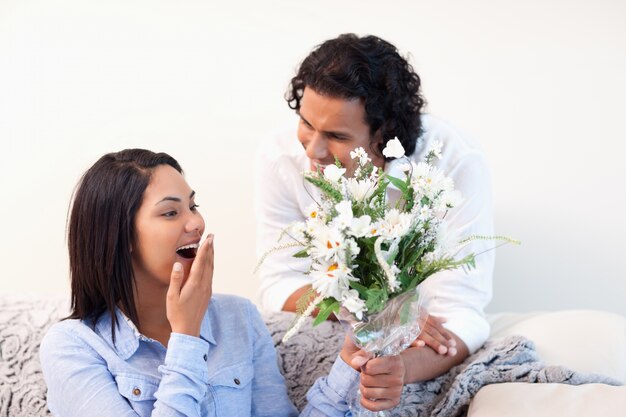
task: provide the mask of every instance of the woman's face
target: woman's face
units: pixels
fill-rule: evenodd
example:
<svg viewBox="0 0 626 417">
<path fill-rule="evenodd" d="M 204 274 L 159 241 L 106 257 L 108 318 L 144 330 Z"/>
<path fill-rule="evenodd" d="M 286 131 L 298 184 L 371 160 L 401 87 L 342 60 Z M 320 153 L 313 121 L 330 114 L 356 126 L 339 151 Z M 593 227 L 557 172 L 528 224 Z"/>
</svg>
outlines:
<svg viewBox="0 0 626 417">
<path fill-rule="evenodd" d="M 191 189 L 181 174 L 169 165 L 160 165 L 153 170 L 151 180 L 144 193 L 142 202 L 135 219 L 136 236 L 132 252 L 133 271 L 138 284 L 155 283 L 168 287 L 174 262 L 180 262 L 183 266 L 187 278 L 196 253 L 199 242 L 205 227 L 204 220 L 198 211 L 194 199 L 195 192 Z"/>
<path fill-rule="evenodd" d="M 375 154 L 372 150 L 372 145 L 378 141 L 370 136 L 370 128 L 365 119 L 365 109 L 363 103 L 358 99 L 351 100 L 326 96 L 319 94 L 310 88 L 305 87 L 301 101 L 299 113 L 300 119 L 297 136 L 311 162 L 311 169 L 316 170 L 318 166 L 322 167 L 335 163 L 335 156 L 347 170 L 347 176 L 351 176 L 356 166 L 356 162 L 351 159 L 350 152 L 359 147 L 364 148 L 375 166 L 384 167 L 384 158 Z"/>
</svg>

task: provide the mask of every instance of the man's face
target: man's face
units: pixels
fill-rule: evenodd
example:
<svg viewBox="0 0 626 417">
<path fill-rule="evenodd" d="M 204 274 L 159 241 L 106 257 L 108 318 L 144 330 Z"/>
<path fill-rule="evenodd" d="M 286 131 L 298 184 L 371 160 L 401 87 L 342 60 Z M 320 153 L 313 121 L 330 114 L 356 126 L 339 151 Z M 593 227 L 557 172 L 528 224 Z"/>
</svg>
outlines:
<svg viewBox="0 0 626 417">
<path fill-rule="evenodd" d="M 360 99 L 347 99 L 337 98 L 321 95 L 309 87 L 305 87 L 301 101 L 299 113 L 300 119 L 297 136 L 302 144 L 311 163 L 311 169 L 316 171 L 318 166 L 322 167 L 335 163 L 335 156 L 347 170 L 347 175 L 352 176 L 357 163 L 351 159 L 350 152 L 359 147 L 364 148 L 375 165 L 380 167 L 384 167 L 384 158 L 373 153 L 372 147 L 377 141 L 371 137 L 369 125 L 365 122 L 365 108 Z"/>
</svg>

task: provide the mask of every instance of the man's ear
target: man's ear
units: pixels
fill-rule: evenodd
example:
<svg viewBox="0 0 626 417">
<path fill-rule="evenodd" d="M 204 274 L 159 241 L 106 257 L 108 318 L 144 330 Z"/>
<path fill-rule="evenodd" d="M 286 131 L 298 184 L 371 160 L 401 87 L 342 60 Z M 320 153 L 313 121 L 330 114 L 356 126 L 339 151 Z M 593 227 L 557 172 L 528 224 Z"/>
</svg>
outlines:
<svg viewBox="0 0 626 417">
<path fill-rule="evenodd" d="M 378 129 L 371 137 L 371 148 L 377 152 L 378 154 L 382 155 L 382 150 L 384 147 L 384 141 L 381 129 Z"/>
</svg>

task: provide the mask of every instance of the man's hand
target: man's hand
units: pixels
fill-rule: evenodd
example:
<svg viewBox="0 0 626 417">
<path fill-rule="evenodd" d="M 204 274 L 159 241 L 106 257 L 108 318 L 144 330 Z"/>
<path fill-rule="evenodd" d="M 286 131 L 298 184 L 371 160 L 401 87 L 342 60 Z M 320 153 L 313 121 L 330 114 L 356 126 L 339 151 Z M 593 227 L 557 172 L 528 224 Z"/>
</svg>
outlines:
<svg viewBox="0 0 626 417">
<path fill-rule="evenodd" d="M 427 346 L 437 353 L 441 355 L 455 356 L 457 354 L 456 341 L 452 335 L 442 326 L 446 321 L 446 319 L 442 317 L 437 317 L 429 315 L 424 327 L 424 328 L 418 337 L 411 345 L 413 347 L 423 347 Z"/>
</svg>

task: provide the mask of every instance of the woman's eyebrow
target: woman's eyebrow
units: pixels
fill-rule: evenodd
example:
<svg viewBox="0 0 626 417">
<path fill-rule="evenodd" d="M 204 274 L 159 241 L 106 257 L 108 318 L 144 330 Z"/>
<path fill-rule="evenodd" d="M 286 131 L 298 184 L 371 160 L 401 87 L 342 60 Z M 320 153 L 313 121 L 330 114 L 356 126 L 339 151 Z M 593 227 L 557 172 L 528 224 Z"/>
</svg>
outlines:
<svg viewBox="0 0 626 417">
<path fill-rule="evenodd" d="M 172 201 L 180 203 L 182 201 L 181 198 L 173 196 L 167 196 L 155 204 L 156 205 L 160 204 L 160 203 L 168 201 Z M 194 191 L 192 191 L 189 197 L 189 199 L 193 199 L 193 196 L 194 198 L 196 192 Z"/>
</svg>

